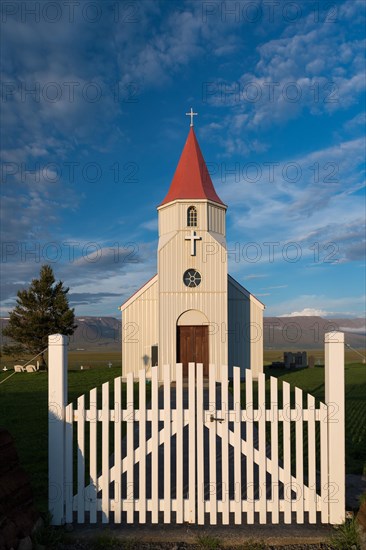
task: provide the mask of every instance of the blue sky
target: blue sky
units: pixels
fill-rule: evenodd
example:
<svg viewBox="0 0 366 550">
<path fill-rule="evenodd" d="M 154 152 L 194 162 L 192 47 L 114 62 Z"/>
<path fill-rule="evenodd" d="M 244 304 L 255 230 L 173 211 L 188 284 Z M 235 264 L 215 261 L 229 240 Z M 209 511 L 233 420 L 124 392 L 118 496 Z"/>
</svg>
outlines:
<svg viewBox="0 0 366 550">
<path fill-rule="evenodd" d="M 70 287 L 70 300 L 78 315 L 119 315 L 118 306 L 156 272 L 157 206 L 166 194 L 190 127 L 185 113 L 192 107 L 200 114 L 195 121 L 196 133 L 219 196 L 228 205 L 227 228 L 230 273 L 266 304 L 266 315 L 318 314 L 329 317 L 364 316 L 365 297 L 365 198 L 364 194 L 365 128 L 365 4 L 363 0 L 333 2 L 241 1 L 84 1 L 76 2 L 2 2 L 2 217 L 1 314 L 5 316 L 14 304 L 16 292 L 38 274 L 41 263 L 51 263 L 57 277 Z"/>
</svg>

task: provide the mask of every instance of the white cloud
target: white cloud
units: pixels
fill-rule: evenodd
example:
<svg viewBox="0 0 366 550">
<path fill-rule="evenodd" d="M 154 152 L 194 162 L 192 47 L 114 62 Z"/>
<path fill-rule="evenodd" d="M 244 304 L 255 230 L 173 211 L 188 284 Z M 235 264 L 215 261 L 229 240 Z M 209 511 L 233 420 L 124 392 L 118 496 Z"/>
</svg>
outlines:
<svg viewBox="0 0 366 550">
<path fill-rule="evenodd" d="M 140 226 L 141 228 L 146 229 L 150 231 L 154 231 L 156 232 L 158 228 L 158 221 L 157 217 L 142 223 Z"/>
<path fill-rule="evenodd" d="M 344 327 L 340 326 L 339 329 L 341 331 L 355 333 L 359 333 L 363 334 L 366 333 L 366 326 L 360 327 Z"/>
<path fill-rule="evenodd" d="M 263 290 L 267 290 L 278 289 L 286 288 L 289 286 L 286 284 L 282 285 L 276 285 L 265 287 L 263 287 Z"/>
<path fill-rule="evenodd" d="M 363 21 L 364 7 L 362 3 L 349 1 L 337 6 L 338 15 L 337 20 L 332 23 L 314 20 L 314 14 L 311 9 L 308 16 L 301 17 L 290 25 L 284 25 L 278 37 L 262 42 L 257 48 L 258 60 L 252 71 L 242 74 L 236 80 L 228 81 L 218 79 L 212 83 L 207 99 L 210 104 L 220 107 L 231 106 L 233 112 L 226 123 L 228 151 L 246 152 L 238 137 L 244 120 L 246 132 L 262 130 L 295 118 L 303 111 L 309 111 L 313 116 L 345 109 L 357 103 L 366 86 L 366 78 L 364 70 L 364 58 L 365 40 L 355 38 L 359 29 L 359 37 L 363 36 Z M 237 90 L 237 95 L 231 92 Z"/>
<path fill-rule="evenodd" d="M 268 305 L 266 309 L 267 316 L 277 316 L 282 317 L 286 316 L 311 315 L 316 315 L 331 317 L 335 318 L 340 317 L 364 317 L 366 295 L 362 295 L 337 297 L 327 296 L 323 294 L 303 294 L 286 300 L 281 300 L 280 303 Z"/>
<path fill-rule="evenodd" d="M 360 139 L 345 141 L 322 150 L 314 151 L 300 158 L 279 159 L 274 172 L 274 181 L 269 180 L 269 170 L 262 164 L 258 164 L 261 174 L 259 181 L 252 183 L 243 179 L 242 174 L 240 181 L 236 181 L 233 175 L 229 174 L 225 183 L 220 182 L 219 176 L 214 177 L 216 188 L 226 204 L 231 204 L 228 213 L 231 228 L 231 239 L 234 243 L 239 234 L 243 244 L 253 240 L 262 247 L 261 262 L 269 261 L 268 252 L 264 242 L 275 242 L 275 259 L 283 260 L 282 248 L 286 243 L 293 242 L 298 243 L 303 258 L 314 259 L 313 243 L 319 242 L 321 246 L 334 242 L 338 251 L 334 257 L 339 261 L 350 261 L 362 258 L 364 244 L 364 205 L 359 191 L 363 186 L 364 139 Z M 292 183 L 283 177 L 283 171 L 292 164 L 296 165 L 300 175 L 298 181 Z M 323 261 L 330 251 L 323 250 L 319 259 L 315 257 L 315 262 Z M 317 174 L 313 171 L 317 166 Z"/>
<path fill-rule="evenodd" d="M 166 17 L 162 18 L 159 25 L 152 28 L 148 13 L 140 23 L 139 28 L 135 30 L 135 35 L 129 38 L 124 29 L 117 33 L 116 38 L 121 47 L 119 53 L 120 78 L 123 85 L 134 81 L 145 87 L 161 87 L 171 80 L 178 70 L 187 65 L 193 57 L 203 53 L 200 30 L 202 23 L 201 18 L 195 16 L 194 12 L 184 9 L 179 10 L 175 9 Z"/>
<path fill-rule="evenodd" d="M 355 129 L 359 128 L 363 130 L 365 129 L 366 125 L 366 113 L 364 112 L 360 112 L 362 113 L 359 113 L 350 120 L 344 123 L 344 129 L 349 132 L 353 132 Z"/>
<path fill-rule="evenodd" d="M 266 278 L 268 276 L 264 274 L 251 274 L 244 277 L 245 280 L 250 280 L 262 278 Z"/>
<path fill-rule="evenodd" d="M 308 316 L 314 316 L 325 317 L 330 315 L 331 313 L 321 309 L 309 308 L 304 308 L 304 309 L 300 311 L 296 311 L 279 315 L 279 317 L 289 317 Z"/>
</svg>

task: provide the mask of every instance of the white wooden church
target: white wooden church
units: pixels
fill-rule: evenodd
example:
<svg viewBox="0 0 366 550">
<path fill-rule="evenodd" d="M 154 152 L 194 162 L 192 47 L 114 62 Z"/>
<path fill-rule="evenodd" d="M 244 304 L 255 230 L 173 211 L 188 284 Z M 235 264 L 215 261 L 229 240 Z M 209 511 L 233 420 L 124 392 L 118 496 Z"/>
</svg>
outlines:
<svg viewBox="0 0 366 550">
<path fill-rule="evenodd" d="M 157 208 L 158 214 L 159 239 L 157 255 L 157 274 L 122 304 L 122 376 L 132 371 L 136 377 L 140 368 L 146 368 L 147 376 L 151 376 L 151 367 L 159 364 L 159 379 L 162 379 L 163 368 L 171 368 L 171 380 L 175 380 L 175 363 L 182 362 L 185 375 L 188 368 L 188 362 L 203 363 L 204 376 L 208 375 L 210 364 L 228 365 L 231 377 L 233 364 L 241 367 L 241 377 L 245 378 L 245 369 L 251 368 L 255 378 L 263 369 L 263 304 L 228 273 L 226 247 L 226 206 L 216 193 L 193 128 L 193 112 L 191 108 L 191 127 L 168 193 Z"/>
</svg>

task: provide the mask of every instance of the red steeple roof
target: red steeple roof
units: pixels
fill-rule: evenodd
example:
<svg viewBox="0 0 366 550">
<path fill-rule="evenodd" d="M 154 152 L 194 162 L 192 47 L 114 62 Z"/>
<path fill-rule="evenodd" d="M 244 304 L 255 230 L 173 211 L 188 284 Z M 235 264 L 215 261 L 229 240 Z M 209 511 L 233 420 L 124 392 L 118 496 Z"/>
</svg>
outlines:
<svg viewBox="0 0 366 550">
<path fill-rule="evenodd" d="M 198 199 L 207 199 L 225 206 L 217 194 L 215 190 L 209 173 L 198 143 L 193 127 L 191 127 L 182 153 L 171 184 L 168 193 L 160 206 L 179 199 L 187 199 L 191 200 Z"/>
</svg>

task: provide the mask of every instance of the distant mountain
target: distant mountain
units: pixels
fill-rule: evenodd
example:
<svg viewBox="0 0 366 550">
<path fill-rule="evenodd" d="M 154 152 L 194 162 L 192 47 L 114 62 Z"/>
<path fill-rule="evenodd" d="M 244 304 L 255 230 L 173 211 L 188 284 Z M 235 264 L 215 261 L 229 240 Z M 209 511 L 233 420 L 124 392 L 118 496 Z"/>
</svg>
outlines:
<svg viewBox="0 0 366 550">
<path fill-rule="evenodd" d="M 326 319 L 319 317 L 300 316 L 302 317 L 264 317 L 264 349 L 298 350 L 317 349 L 323 348 L 324 336 L 325 332 L 337 330 L 344 332 L 346 343 L 355 348 L 366 348 L 366 327 L 365 319 L 360 318 L 352 319 Z M 84 317 L 77 317 L 76 322 L 78 326 L 70 341 L 70 350 L 98 350 L 119 351 L 121 347 L 121 323 L 119 319 L 112 317 L 102 317 L 86 316 Z M 0 330 L 7 324 L 7 319 L 0 319 Z M 2 345 L 8 340 L 2 336 Z"/>
<path fill-rule="evenodd" d="M 109 350 L 121 350 L 121 321 L 113 317 L 96 317 L 88 316 L 86 317 L 77 317 L 76 322 L 78 326 L 70 340 L 70 349 L 74 350 L 82 348 L 87 349 L 97 349 L 101 351 L 105 348 Z"/>
<path fill-rule="evenodd" d="M 72 336 L 70 337 L 69 346 L 70 351 L 83 350 L 96 350 L 101 351 L 104 349 L 113 351 L 121 350 L 121 321 L 113 317 L 103 317 L 85 316 L 76 318 L 77 328 Z M 1 331 L 7 323 L 7 319 L 0 319 L 0 327 Z M 8 341 L 6 337 L 1 337 L 2 345 Z"/>
<path fill-rule="evenodd" d="M 294 350 L 319 349 L 323 347 L 324 337 L 325 332 L 340 331 L 345 333 L 345 342 L 355 348 L 366 348 L 366 324 L 365 319 L 359 318 L 347 319 L 343 318 L 339 319 L 325 319 L 321 317 L 313 316 L 300 316 L 296 317 L 264 317 L 264 345 L 265 349 L 282 349 Z"/>
</svg>

